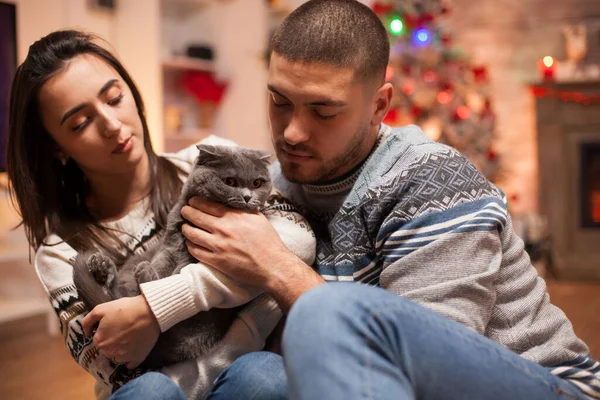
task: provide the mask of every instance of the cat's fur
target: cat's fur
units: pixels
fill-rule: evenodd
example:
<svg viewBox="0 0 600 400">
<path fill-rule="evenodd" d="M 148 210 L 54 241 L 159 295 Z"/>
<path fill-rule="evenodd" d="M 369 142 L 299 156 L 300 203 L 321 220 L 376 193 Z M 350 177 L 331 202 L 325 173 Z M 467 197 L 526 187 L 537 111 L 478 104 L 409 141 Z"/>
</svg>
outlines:
<svg viewBox="0 0 600 400">
<path fill-rule="evenodd" d="M 180 198 L 168 215 L 166 231 L 160 244 L 142 254 L 132 256 L 122 265 L 116 265 L 112 259 L 103 253 L 90 251 L 81 253 L 75 258 L 73 265 L 74 282 L 81 298 L 89 309 L 101 303 L 124 297 L 140 295 L 139 284 L 177 274 L 188 264 L 198 262 L 188 253 L 181 229 L 185 221 L 181 215 L 181 208 L 187 204 L 190 198 L 196 196 L 202 199 L 221 203 L 229 207 L 249 211 L 258 211 L 267 199 L 272 187 L 268 170 L 269 154 L 260 151 L 238 147 L 198 145 L 199 155 L 182 191 Z M 214 309 L 202 312 L 178 324 L 161 334 L 154 348 L 144 363 L 146 367 L 153 369 L 194 358 L 206 353 L 228 330 L 239 308 L 227 309 Z"/>
</svg>

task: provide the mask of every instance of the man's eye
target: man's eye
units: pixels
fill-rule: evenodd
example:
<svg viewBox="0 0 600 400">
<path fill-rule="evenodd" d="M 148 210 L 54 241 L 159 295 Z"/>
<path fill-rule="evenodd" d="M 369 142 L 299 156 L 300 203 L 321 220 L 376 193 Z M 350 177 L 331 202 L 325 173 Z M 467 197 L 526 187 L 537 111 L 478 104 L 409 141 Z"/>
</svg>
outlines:
<svg viewBox="0 0 600 400">
<path fill-rule="evenodd" d="M 317 118 L 324 120 L 330 120 L 336 117 L 337 114 L 329 115 L 325 115 L 321 114 L 317 111 L 315 110 L 314 112 Z"/>
<path fill-rule="evenodd" d="M 120 95 L 108 101 L 108 104 L 112 106 L 115 105 L 117 105 L 123 99 L 124 95 L 122 94 L 120 94 Z"/>
</svg>

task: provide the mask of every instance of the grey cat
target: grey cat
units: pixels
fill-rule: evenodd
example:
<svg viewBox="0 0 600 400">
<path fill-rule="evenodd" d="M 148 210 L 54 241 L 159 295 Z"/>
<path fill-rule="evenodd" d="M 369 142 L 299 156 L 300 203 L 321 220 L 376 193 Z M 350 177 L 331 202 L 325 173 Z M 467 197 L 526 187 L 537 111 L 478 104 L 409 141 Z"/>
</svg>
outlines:
<svg viewBox="0 0 600 400">
<path fill-rule="evenodd" d="M 188 252 L 181 230 L 184 220 L 180 212 L 183 206 L 187 204 L 190 198 L 196 196 L 202 199 L 221 203 L 229 207 L 247 211 L 258 211 L 269 197 L 272 186 L 268 170 L 269 155 L 261 151 L 239 147 L 198 145 L 199 155 L 177 202 L 168 215 L 167 226 L 161 243 L 145 253 L 132 256 L 122 265 L 118 265 L 104 253 L 91 251 L 80 253 L 73 262 L 73 278 L 80 297 L 90 310 L 99 304 L 123 297 L 131 297 L 140 294 L 139 284 L 177 274 L 188 264 L 197 262 Z M 162 334 L 144 363 L 147 368 L 154 369 L 201 356 L 210 350 L 224 335 L 229 328 L 239 308 L 217 309 L 201 312 L 190 318 L 177 324 Z"/>
</svg>

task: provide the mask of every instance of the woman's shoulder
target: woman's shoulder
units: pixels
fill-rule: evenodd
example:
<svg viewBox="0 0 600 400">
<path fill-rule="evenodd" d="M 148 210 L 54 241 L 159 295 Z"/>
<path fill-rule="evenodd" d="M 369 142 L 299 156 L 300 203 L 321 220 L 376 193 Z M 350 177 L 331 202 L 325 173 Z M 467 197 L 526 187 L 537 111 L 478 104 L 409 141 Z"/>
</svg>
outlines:
<svg viewBox="0 0 600 400">
<path fill-rule="evenodd" d="M 78 254 L 76 250 L 75 250 L 57 234 L 49 234 L 37 250 L 35 254 L 35 259 L 44 258 L 53 256 L 57 256 L 64 257 L 68 260 Z"/>
<path fill-rule="evenodd" d="M 42 245 L 37 249 L 34 259 L 34 266 L 37 273 L 46 290 L 51 291 L 72 283 L 72 267 L 71 260 L 77 255 L 77 251 L 56 234 L 50 234 L 45 239 Z"/>
</svg>

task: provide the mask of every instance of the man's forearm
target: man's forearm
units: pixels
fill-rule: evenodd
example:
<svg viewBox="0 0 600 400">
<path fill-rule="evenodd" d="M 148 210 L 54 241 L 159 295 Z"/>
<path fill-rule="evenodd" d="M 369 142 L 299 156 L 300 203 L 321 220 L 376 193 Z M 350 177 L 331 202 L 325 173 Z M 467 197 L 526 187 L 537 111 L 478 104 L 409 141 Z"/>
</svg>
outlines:
<svg viewBox="0 0 600 400">
<path fill-rule="evenodd" d="M 272 275 L 266 285 L 265 289 L 275 300 L 286 315 L 294 303 L 301 295 L 312 288 L 325 282 L 317 272 L 297 258 L 292 261 L 279 266 L 276 270 L 277 272 Z"/>
</svg>

